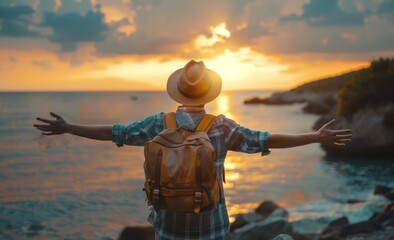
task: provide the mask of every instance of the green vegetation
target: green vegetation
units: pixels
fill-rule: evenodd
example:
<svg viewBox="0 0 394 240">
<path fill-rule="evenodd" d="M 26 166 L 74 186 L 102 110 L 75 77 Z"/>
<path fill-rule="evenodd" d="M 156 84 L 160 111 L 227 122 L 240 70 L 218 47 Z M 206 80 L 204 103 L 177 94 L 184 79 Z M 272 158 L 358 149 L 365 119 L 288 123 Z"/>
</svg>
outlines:
<svg viewBox="0 0 394 240">
<path fill-rule="evenodd" d="M 336 93 L 340 91 L 344 86 L 352 77 L 352 75 L 359 71 L 354 71 L 350 72 L 333 77 L 331 77 L 307 83 L 300 86 L 291 90 L 291 91 L 300 92 L 306 92 L 327 93 Z"/>
<path fill-rule="evenodd" d="M 394 103 L 394 59 L 387 58 L 381 58 L 378 60 L 372 61 L 368 68 L 355 72 L 351 78 L 343 87 L 339 92 L 338 97 L 338 114 L 341 115 L 350 120 L 352 115 L 359 110 L 366 107 L 375 107 L 384 105 L 390 103 Z M 387 116 L 389 120 L 393 116 Z"/>
</svg>

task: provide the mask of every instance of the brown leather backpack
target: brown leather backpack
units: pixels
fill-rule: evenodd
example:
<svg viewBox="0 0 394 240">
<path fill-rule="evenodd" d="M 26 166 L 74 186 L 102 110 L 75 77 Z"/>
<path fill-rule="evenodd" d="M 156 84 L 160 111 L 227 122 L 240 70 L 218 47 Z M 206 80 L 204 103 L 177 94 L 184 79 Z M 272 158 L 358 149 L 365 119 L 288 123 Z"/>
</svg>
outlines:
<svg viewBox="0 0 394 240">
<path fill-rule="evenodd" d="M 197 214 L 201 211 L 214 208 L 218 202 L 220 197 L 220 191 L 219 182 L 217 178 L 216 163 L 216 154 L 207 133 L 217 117 L 208 114 L 204 115 L 196 130 L 192 131 L 181 127 L 177 128 L 176 125 L 175 113 L 164 114 L 164 123 L 165 129 L 152 140 L 146 143 L 144 151 L 145 159 L 144 165 L 145 175 L 145 190 L 149 204 L 153 206 L 156 210 L 163 209 L 171 211 L 184 212 L 193 212 Z"/>
</svg>

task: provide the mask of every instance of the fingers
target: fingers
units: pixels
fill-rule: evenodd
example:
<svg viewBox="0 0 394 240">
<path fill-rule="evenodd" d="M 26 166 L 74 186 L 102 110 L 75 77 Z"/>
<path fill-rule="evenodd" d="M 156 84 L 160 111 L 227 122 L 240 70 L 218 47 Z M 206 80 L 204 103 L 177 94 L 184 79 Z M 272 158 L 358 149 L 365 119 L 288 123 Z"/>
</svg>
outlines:
<svg viewBox="0 0 394 240">
<path fill-rule="evenodd" d="M 37 116 L 36 120 L 47 123 L 52 124 L 54 121 L 42 118 L 38 117 Z"/>
<path fill-rule="evenodd" d="M 53 112 L 49 112 L 51 113 L 49 114 L 57 119 L 61 119 L 63 118 L 59 115 Z"/>
<path fill-rule="evenodd" d="M 334 141 L 337 143 L 346 143 L 351 142 L 351 139 L 338 139 Z"/>
<path fill-rule="evenodd" d="M 331 130 L 334 135 L 347 135 L 352 134 L 352 133 L 351 129 L 343 129 L 341 130 Z"/>
<path fill-rule="evenodd" d="M 36 124 L 32 126 L 36 127 L 38 130 L 45 131 L 52 131 L 53 129 L 53 127 L 49 125 L 40 125 Z"/>
<path fill-rule="evenodd" d="M 57 135 L 55 133 L 51 132 L 47 133 L 43 132 L 40 134 L 48 136 L 55 135 Z"/>
<path fill-rule="evenodd" d="M 328 128 L 329 128 L 335 123 L 335 119 L 332 119 L 332 120 L 322 126 L 322 128 L 325 128 L 323 129 Z"/>
<path fill-rule="evenodd" d="M 346 146 L 346 144 L 344 143 L 340 143 L 337 142 L 333 143 L 333 145 L 338 146 Z"/>
<path fill-rule="evenodd" d="M 346 135 L 335 135 L 335 139 L 338 140 L 343 139 L 341 140 L 346 139 L 351 139 L 352 137 L 352 135 L 350 134 Z"/>
</svg>

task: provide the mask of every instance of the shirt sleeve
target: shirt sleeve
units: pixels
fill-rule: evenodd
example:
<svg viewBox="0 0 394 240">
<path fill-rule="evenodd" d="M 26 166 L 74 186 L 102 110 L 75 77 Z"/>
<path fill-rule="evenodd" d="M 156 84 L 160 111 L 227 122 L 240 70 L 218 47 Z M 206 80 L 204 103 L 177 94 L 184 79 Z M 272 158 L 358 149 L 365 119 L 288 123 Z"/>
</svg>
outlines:
<svg viewBox="0 0 394 240">
<path fill-rule="evenodd" d="M 163 113 L 160 113 L 153 115 L 139 121 L 137 121 L 128 125 L 117 124 L 113 125 L 112 130 L 112 141 L 119 147 L 123 146 L 124 144 L 129 145 L 138 146 L 142 146 L 148 141 L 152 140 L 157 134 L 163 130 Z"/>
<path fill-rule="evenodd" d="M 229 150 L 248 153 L 256 153 L 261 152 L 263 156 L 271 153 L 268 147 L 268 142 L 269 132 L 253 130 L 244 127 L 240 125 L 233 120 L 227 118 L 223 116 L 223 122 L 225 141 L 227 149 Z"/>
</svg>

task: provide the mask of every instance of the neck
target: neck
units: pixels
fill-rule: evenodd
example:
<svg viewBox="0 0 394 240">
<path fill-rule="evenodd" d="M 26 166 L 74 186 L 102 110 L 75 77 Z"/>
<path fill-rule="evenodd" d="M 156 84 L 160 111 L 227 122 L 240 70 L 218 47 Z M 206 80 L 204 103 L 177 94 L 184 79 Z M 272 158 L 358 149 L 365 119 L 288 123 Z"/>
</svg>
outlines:
<svg viewBox="0 0 394 240">
<path fill-rule="evenodd" d="M 205 110 L 204 105 L 196 106 L 191 106 L 181 105 L 183 106 L 179 106 L 178 109 L 180 109 L 186 112 L 191 112 L 196 113 L 201 112 L 205 112 Z"/>
</svg>

